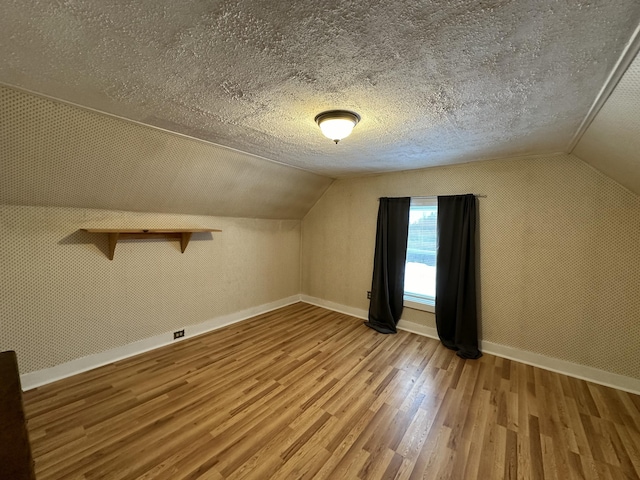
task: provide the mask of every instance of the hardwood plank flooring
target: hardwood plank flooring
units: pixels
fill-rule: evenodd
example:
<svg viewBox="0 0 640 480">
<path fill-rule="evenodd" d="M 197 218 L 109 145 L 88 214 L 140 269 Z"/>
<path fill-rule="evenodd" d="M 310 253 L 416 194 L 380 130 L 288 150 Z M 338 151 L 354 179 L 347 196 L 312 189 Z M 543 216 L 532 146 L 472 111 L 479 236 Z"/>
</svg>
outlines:
<svg viewBox="0 0 640 480">
<path fill-rule="evenodd" d="M 486 354 L 478 361 L 461 359 L 434 340 L 405 332 L 383 336 L 365 327 L 359 319 L 300 303 L 231 326 L 97 369 L 25 393 L 24 400 L 38 479 L 499 479 L 582 479 L 587 480 L 640 479 L 640 397 Z"/>
</svg>

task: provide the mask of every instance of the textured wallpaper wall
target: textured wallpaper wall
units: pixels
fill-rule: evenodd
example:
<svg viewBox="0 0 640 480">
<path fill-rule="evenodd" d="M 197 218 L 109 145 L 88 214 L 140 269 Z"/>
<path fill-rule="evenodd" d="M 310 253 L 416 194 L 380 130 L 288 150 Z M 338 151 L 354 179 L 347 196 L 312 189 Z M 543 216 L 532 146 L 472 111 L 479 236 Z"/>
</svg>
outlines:
<svg viewBox="0 0 640 480">
<path fill-rule="evenodd" d="M 301 219 L 333 180 L 328 178 L 224 147 L 189 138 L 92 111 L 0 86 L 0 204 L 84 208 L 130 211 L 276 219 Z"/>
<path fill-rule="evenodd" d="M 487 194 L 487 198 L 480 198 L 481 336 L 485 340 L 640 379 L 640 209 L 640 198 L 572 155 L 549 155 L 529 158 L 493 161 L 336 181 L 302 221 L 303 293 L 355 308 L 368 309 L 366 291 L 370 289 L 378 200 L 382 196 L 420 196 L 463 193 Z M 433 314 L 405 308 L 404 319 L 435 327 Z"/>
<path fill-rule="evenodd" d="M 22 373 L 42 369 L 139 340 L 300 293 L 300 221 L 259 220 L 218 217 L 135 213 L 68 208 L 0 206 L 0 350 L 15 349 L 18 353 Z M 118 243 L 113 261 L 107 260 L 107 236 L 77 231 L 88 226 L 112 228 L 208 227 L 222 229 L 222 233 L 194 234 L 185 253 L 181 254 L 178 240 L 131 240 Z"/>
</svg>

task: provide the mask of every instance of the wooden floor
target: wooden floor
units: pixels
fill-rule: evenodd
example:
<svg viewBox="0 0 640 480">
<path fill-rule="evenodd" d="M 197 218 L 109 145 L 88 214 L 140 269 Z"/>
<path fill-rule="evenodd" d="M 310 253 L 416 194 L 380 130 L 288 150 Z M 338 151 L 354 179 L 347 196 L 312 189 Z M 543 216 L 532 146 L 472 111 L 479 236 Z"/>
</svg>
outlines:
<svg viewBox="0 0 640 480">
<path fill-rule="evenodd" d="M 640 469 L 640 397 L 489 355 L 477 360 L 462 360 L 434 340 L 405 332 L 383 336 L 363 326 L 361 320 L 300 303 L 256 318 L 27 392 L 25 402 L 38 479 L 222 479 L 296 479 L 300 478 L 363 479 L 639 479 Z"/>
</svg>

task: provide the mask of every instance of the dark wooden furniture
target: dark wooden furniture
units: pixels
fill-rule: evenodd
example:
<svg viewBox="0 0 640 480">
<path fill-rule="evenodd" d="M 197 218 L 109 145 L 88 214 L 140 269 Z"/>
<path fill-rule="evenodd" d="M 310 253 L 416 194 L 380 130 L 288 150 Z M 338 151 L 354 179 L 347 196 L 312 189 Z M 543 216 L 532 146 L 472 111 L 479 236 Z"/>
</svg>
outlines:
<svg viewBox="0 0 640 480">
<path fill-rule="evenodd" d="M 5 352 L 0 352 L 0 480 L 35 480 L 34 465 L 32 457 L 22 399 L 22 394 L 16 354 L 13 350 Z"/>
</svg>

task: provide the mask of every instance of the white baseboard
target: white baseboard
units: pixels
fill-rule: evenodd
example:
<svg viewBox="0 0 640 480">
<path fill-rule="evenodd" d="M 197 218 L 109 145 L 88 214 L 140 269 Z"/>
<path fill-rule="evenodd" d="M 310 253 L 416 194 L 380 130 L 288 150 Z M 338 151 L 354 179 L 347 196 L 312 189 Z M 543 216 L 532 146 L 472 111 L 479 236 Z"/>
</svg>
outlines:
<svg viewBox="0 0 640 480">
<path fill-rule="evenodd" d="M 436 328 L 423 325 L 401 319 L 398 323 L 397 326 L 398 329 L 406 331 L 439 340 Z"/>
<path fill-rule="evenodd" d="M 300 297 L 300 301 L 310 304 L 322 307 L 330 310 L 349 315 L 366 320 L 368 319 L 368 311 L 365 310 L 347 306 L 333 302 L 310 296 L 302 294 Z"/>
<path fill-rule="evenodd" d="M 640 379 L 625 376 L 583 365 L 492 342 L 486 341 L 480 341 L 480 348 L 482 352 L 505 358 L 569 376 L 640 395 Z M 301 295 L 301 301 L 364 319 L 368 319 L 368 311 L 305 295 Z M 397 326 L 398 329 L 437 339 L 438 337 L 436 328 L 427 326 L 404 320 L 400 320 Z"/>
<path fill-rule="evenodd" d="M 594 383 L 621 390 L 636 394 L 640 394 L 640 379 L 625 376 L 609 372 L 596 368 L 567 361 L 504 345 L 486 341 L 482 341 L 480 345 L 481 351 L 491 354 L 558 373 L 588 381 Z"/>
<path fill-rule="evenodd" d="M 172 333 L 168 332 L 151 337 L 99 353 L 90 355 L 48 368 L 31 372 L 21 375 L 21 382 L 23 390 L 28 390 L 71 376 L 170 344 L 215 330 L 300 301 L 300 295 L 296 295 L 240 311 L 214 318 L 200 324 L 185 327 L 185 337 L 177 340 L 172 340 Z"/>
<path fill-rule="evenodd" d="M 77 359 L 52 367 L 21 375 L 22 389 L 28 390 L 86 371 L 170 344 L 212 331 L 300 301 L 366 320 L 369 313 L 365 310 L 348 306 L 306 295 L 295 295 L 283 299 L 212 319 L 200 324 L 185 327 L 185 337 L 178 340 L 171 340 L 171 331 L 109 350 Z M 640 394 L 640 379 L 625 376 L 516 348 L 487 341 L 480 341 L 480 347 L 483 352 L 599 384 L 633 393 Z M 398 329 L 437 339 L 437 332 L 435 328 L 400 319 Z"/>
</svg>

